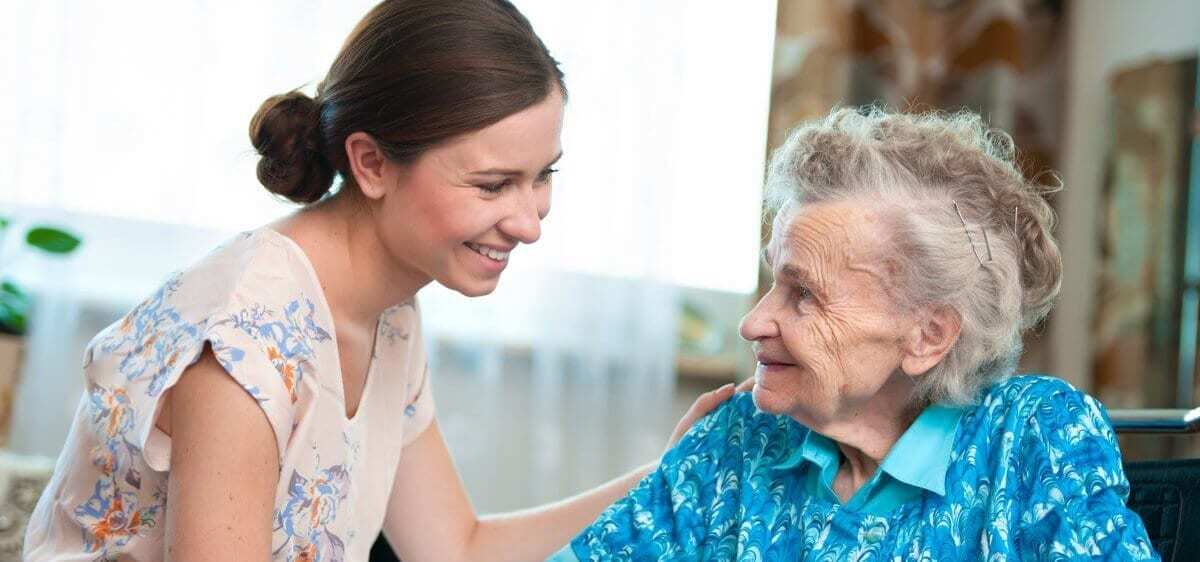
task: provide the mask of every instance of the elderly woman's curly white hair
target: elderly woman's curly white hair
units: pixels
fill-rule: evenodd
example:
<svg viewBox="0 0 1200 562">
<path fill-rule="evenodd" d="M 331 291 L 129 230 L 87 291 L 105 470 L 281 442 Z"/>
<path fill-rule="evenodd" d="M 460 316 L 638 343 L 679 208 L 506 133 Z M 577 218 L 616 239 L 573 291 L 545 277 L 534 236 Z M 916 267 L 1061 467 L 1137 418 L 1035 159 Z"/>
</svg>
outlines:
<svg viewBox="0 0 1200 562">
<path fill-rule="evenodd" d="M 989 129 L 978 115 L 969 112 L 906 114 L 870 107 L 836 109 L 826 118 L 798 126 L 772 156 L 766 188 L 769 210 L 777 212 L 789 205 L 848 200 L 876 209 L 884 216 L 891 293 L 898 310 L 913 312 L 929 306 L 950 306 L 961 318 L 960 338 L 941 363 L 918 379 L 917 400 L 970 404 L 983 387 L 1014 372 L 1021 349 L 1021 332 L 1044 319 L 1059 292 L 1061 280 L 1061 255 L 1051 232 L 1055 216 L 1044 195 L 1059 188 L 1030 181 L 1016 166 L 1013 139 L 1001 131 Z"/>
</svg>

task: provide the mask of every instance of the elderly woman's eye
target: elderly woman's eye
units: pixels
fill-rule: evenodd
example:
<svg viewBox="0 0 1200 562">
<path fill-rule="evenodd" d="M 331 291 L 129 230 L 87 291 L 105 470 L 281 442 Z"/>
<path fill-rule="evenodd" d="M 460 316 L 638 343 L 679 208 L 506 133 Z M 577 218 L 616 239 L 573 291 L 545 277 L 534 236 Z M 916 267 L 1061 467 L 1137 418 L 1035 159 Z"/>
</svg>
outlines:
<svg viewBox="0 0 1200 562">
<path fill-rule="evenodd" d="M 810 289 L 804 286 L 795 286 L 793 293 L 797 302 L 803 302 L 809 300 L 813 297 L 813 293 Z"/>
</svg>

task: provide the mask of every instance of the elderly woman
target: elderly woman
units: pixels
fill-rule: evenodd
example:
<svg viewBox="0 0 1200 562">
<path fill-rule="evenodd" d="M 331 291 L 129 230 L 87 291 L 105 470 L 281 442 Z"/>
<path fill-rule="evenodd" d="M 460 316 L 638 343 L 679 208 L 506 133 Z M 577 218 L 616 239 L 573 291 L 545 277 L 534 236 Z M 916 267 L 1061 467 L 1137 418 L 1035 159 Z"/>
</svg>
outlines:
<svg viewBox="0 0 1200 562">
<path fill-rule="evenodd" d="M 555 560 L 996 560 L 1157 559 L 1140 519 L 1124 505 L 1128 490 L 1115 437 L 1100 403 L 1059 380 L 1040 376 L 1014 376 L 1023 332 L 1045 317 L 1060 288 L 1061 258 L 1050 232 L 1054 215 L 1042 195 L 1048 190 L 1025 178 L 1015 165 L 1011 137 L 986 128 L 976 114 L 912 115 L 840 109 L 823 120 L 800 126 L 772 158 L 767 190 L 776 218 L 765 256 L 774 284 L 741 323 L 741 335 L 752 343 L 758 362 L 754 393 L 739 395 L 697 424 L 649 476 L 556 555 Z"/>
</svg>

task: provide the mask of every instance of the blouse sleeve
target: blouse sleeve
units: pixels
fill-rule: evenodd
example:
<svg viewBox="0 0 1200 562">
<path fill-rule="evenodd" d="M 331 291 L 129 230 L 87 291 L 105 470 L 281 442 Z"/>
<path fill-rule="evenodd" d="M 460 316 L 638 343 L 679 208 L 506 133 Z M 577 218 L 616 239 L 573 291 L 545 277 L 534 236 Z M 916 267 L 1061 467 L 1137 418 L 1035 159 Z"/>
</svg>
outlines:
<svg viewBox="0 0 1200 562">
<path fill-rule="evenodd" d="M 725 511 L 736 510 L 739 503 L 736 470 L 740 470 L 742 453 L 737 447 L 730 447 L 727 437 L 735 420 L 739 417 L 737 401 L 730 400 L 696 424 L 675 447 L 664 454 L 658 467 L 644 478 L 624 497 L 608 508 L 564 549 L 550 559 L 555 561 L 658 560 L 695 559 L 710 546 L 705 544 L 711 521 L 726 516 Z"/>
<path fill-rule="evenodd" d="M 1125 504 L 1129 491 L 1115 435 L 1104 409 L 1096 400 L 1071 388 L 1042 398 L 1030 419 L 1030 437 L 1022 446 L 1031 449 L 1022 452 L 1021 458 L 1034 459 L 1022 477 L 1031 494 L 1020 516 L 1020 524 L 1015 538 L 1025 560 L 1158 560 L 1143 523 Z"/>
<path fill-rule="evenodd" d="M 170 468 L 171 438 L 155 426 L 162 409 L 163 399 L 189 366 L 196 362 L 207 346 L 225 371 L 258 403 L 274 432 L 281 461 L 292 432 L 300 383 L 311 363 L 306 350 L 311 349 L 312 338 L 329 337 L 326 332 L 303 320 L 312 313 L 300 303 L 286 310 L 231 297 L 226 306 L 199 317 L 187 314 L 189 304 L 173 297 L 179 282 L 172 282 L 128 314 L 121 322 L 99 335 L 86 352 L 85 366 L 88 382 L 88 408 L 97 428 L 108 433 L 102 439 L 115 455 L 127 450 L 132 454 L 140 454 L 151 469 L 162 472 Z"/>
</svg>

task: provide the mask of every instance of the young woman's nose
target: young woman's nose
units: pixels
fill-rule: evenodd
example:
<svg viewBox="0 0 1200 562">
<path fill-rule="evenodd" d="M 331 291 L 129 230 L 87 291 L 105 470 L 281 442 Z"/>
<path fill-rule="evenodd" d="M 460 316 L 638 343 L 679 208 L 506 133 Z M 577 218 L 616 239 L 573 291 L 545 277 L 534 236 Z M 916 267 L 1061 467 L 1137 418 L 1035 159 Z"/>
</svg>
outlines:
<svg viewBox="0 0 1200 562">
<path fill-rule="evenodd" d="M 508 236 L 524 244 L 532 244 L 540 238 L 540 223 L 548 211 L 548 194 L 544 196 L 536 190 L 522 190 L 514 198 L 513 205 L 508 215 L 503 219 L 499 225 L 500 230 Z"/>
</svg>

